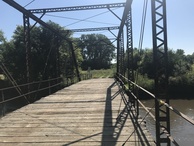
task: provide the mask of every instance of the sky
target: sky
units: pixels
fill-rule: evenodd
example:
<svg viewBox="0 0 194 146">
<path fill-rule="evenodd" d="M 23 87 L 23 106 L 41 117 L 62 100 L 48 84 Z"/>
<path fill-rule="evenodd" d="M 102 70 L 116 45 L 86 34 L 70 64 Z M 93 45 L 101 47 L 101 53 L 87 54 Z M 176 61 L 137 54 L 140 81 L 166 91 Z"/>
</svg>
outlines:
<svg viewBox="0 0 194 146">
<path fill-rule="evenodd" d="M 182 49 L 185 51 L 185 54 L 192 54 L 194 51 L 194 13 L 194 0 L 166 0 L 167 6 L 167 23 L 168 43 L 168 47 L 173 50 Z M 67 29 L 73 29 L 92 28 L 103 27 L 120 26 L 120 20 L 114 16 L 111 12 L 106 9 L 102 9 L 100 10 L 96 10 L 74 11 L 68 12 L 50 13 L 46 14 L 42 19 L 44 21 L 48 21 L 50 20 L 59 24 Z M 115 3 L 126 2 L 126 0 L 14 0 L 19 4 L 27 9 L 63 7 L 79 6 L 88 5 L 102 4 Z M 0 0 L 0 30 L 4 31 L 4 36 L 9 40 L 11 39 L 14 31 L 17 25 L 23 25 L 23 15 L 12 7 L 6 3 Z M 142 15 L 143 5 L 144 0 L 133 0 L 132 8 L 133 34 L 133 46 L 138 48 L 140 32 Z M 151 13 L 151 7 L 150 0 L 148 0 L 148 9 L 146 17 L 145 31 L 143 44 L 143 48 L 152 48 L 152 36 Z M 99 33 L 105 35 L 111 39 L 115 39 L 115 37 L 112 33 L 116 35 L 118 34 L 118 30 L 114 30 L 111 34 L 109 31 L 88 32 L 84 33 L 74 33 L 74 37 L 79 37 L 83 34 Z M 112 9 L 121 19 L 124 8 L 116 8 Z M 34 21 L 29 21 L 33 26 Z M 36 16 L 40 17 L 40 14 L 36 14 Z"/>
</svg>

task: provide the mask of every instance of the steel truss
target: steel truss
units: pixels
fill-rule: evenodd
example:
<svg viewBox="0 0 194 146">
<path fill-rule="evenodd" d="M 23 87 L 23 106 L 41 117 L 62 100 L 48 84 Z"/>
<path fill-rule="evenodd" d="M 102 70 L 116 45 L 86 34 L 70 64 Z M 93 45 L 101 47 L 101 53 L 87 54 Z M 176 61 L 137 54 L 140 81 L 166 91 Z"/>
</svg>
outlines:
<svg viewBox="0 0 194 146">
<path fill-rule="evenodd" d="M 23 13 L 24 17 L 24 24 L 25 36 L 25 40 L 27 53 L 26 60 L 28 60 L 26 64 L 27 68 L 27 80 L 30 80 L 30 69 L 29 64 L 30 48 L 30 27 L 29 18 L 33 19 L 34 21 L 39 23 L 41 25 L 47 28 L 57 36 L 58 36 L 63 39 L 67 41 L 69 44 L 72 53 L 72 57 L 75 57 L 75 55 L 73 47 L 73 42 L 67 38 L 65 37 L 56 30 L 51 26 L 46 23 L 39 18 L 37 17 L 27 10 L 14 1 L 12 0 L 2 0 L 5 2 L 16 9 L 22 13 Z M 73 58 L 75 64 L 77 76 L 77 77 L 80 82 L 80 76 L 77 64 L 76 58 Z"/>
<path fill-rule="evenodd" d="M 166 12 L 166 0 L 151 0 L 152 16 L 153 45 L 153 59 L 155 70 L 155 98 L 156 96 L 155 105 L 156 127 L 156 145 L 159 146 L 163 143 L 170 146 L 170 140 L 168 136 L 170 135 L 170 121 L 169 108 L 163 106 L 163 102 L 157 99 L 162 99 L 169 105 L 169 98 L 167 97 L 168 81 L 169 76 L 168 75 L 168 60 L 167 35 Z M 79 80 L 80 80 L 79 72 L 74 52 L 73 42 L 65 38 L 57 31 L 34 15 L 31 13 L 44 13 L 42 14 L 54 12 L 74 11 L 83 10 L 102 9 L 107 8 L 107 9 L 119 7 L 125 7 L 124 11 L 119 28 L 117 39 L 117 72 L 125 76 L 124 53 L 124 34 L 123 29 L 126 24 L 127 28 L 127 46 L 128 64 L 127 62 L 128 70 L 128 79 L 134 82 L 133 65 L 133 43 L 132 26 L 131 5 L 133 0 L 126 0 L 126 3 L 105 4 L 99 5 L 94 5 L 71 7 L 52 8 L 44 9 L 35 9 L 27 10 L 22 7 L 12 0 L 2 0 L 24 14 L 24 25 L 26 52 L 27 56 L 26 57 L 27 77 L 29 82 L 30 78 L 30 70 L 29 66 L 30 54 L 30 37 L 29 18 L 33 19 L 40 24 L 44 26 L 53 32 L 58 36 L 66 40 L 69 44 L 76 68 L 77 75 Z M 129 90 L 133 92 L 133 85 L 129 84 Z M 132 105 L 138 110 L 138 105 L 136 106 L 134 101 L 132 101 Z M 87 30 L 80 29 L 78 30 L 74 30 L 74 32 L 81 32 Z M 98 30 L 101 28 L 90 28 L 90 31 Z M 110 28 L 103 28 L 106 29 L 110 30 Z M 56 56 L 57 60 L 60 59 Z"/>
<path fill-rule="evenodd" d="M 169 146 L 170 146 L 170 141 L 168 137 L 170 134 L 170 117 L 169 110 L 170 109 L 165 106 L 164 107 L 162 102 L 158 102 L 157 98 L 158 99 L 162 99 L 167 103 L 169 104 L 169 98 L 167 97 L 168 81 L 168 59 L 167 34 L 166 13 L 166 0 L 152 0 L 151 6 L 152 8 L 152 15 L 153 45 L 153 55 L 155 71 L 155 94 L 156 98 L 155 102 L 156 124 L 156 142 L 157 146 L 159 146 L 163 143 L 164 143 Z"/>
<path fill-rule="evenodd" d="M 59 12 L 72 11 L 85 10 L 100 9 L 108 8 L 106 9 L 114 8 L 125 7 L 125 3 L 113 3 L 111 4 L 107 4 L 91 5 L 82 6 L 68 7 L 52 8 L 35 9 L 29 9 L 29 12 L 34 13 L 44 13 Z"/>
<path fill-rule="evenodd" d="M 133 41 L 132 24 L 132 12 L 131 5 L 127 16 L 126 22 L 127 34 L 127 52 L 126 50 L 127 56 L 127 70 L 128 68 L 127 73 L 128 79 L 133 82 L 134 82 L 134 73 L 133 69 L 134 71 L 133 64 Z M 137 118 L 138 118 L 139 112 L 139 105 L 137 100 L 135 100 L 133 96 L 129 94 L 129 98 L 131 105 L 131 107 L 133 107 L 134 112 L 135 110 L 134 114 L 136 117 Z M 134 91 L 134 85 L 130 82 L 128 80 L 128 85 L 129 91 L 133 93 Z"/>
<path fill-rule="evenodd" d="M 72 42 L 69 42 L 69 46 L 70 46 L 71 53 L 73 60 L 73 62 L 75 66 L 77 77 L 78 81 L 81 81 L 81 77 L 80 76 L 77 62 L 74 50 L 74 47 Z"/>
<path fill-rule="evenodd" d="M 59 36 L 55 36 L 54 42 L 55 41 L 54 43 L 56 44 L 56 48 L 53 48 L 56 50 L 54 51 L 55 55 L 54 53 L 55 59 L 55 68 L 54 66 L 55 70 L 55 75 L 53 76 L 58 77 L 59 77 L 61 73 L 60 68 L 60 57 L 59 50 L 61 41 L 62 41 L 60 37 Z M 60 79 L 57 79 L 56 81 L 56 85 L 58 83 L 60 83 Z"/>
<path fill-rule="evenodd" d="M 121 74 L 121 75 L 125 76 L 126 68 L 127 70 L 127 78 L 132 81 L 134 82 L 133 63 L 133 44 L 132 25 L 132 9 L 131 11 L 132 0 L 127 0 L 126 3 L 126 7 L 125 7 L 122 19 L 119 30 L 118 34 L 117 43 L 117 73 Z M 138 116 L 138 115 L 139 107 L 136 107 L 136 105 L 138 105 L 134 98 L 132 97 L 130 93 L 133 92 L 134 88 L 133 84 L 130 83 L 132 82 L 128 82 L 128 86 L 129 90 L 128 94 L 129 98 L 128 103 L 129 104 L 131 105 L 129 106 L 134 108 L 132 109 L 136 109 L 136 116 Z M 127 64 L 125 64 L 124 61 L 124 38 L 123 29 L 126 24 L 127 40 L 127 48 L 126 52 L 127 56 Z M 126 66 L 127 65 L 127 68 Z"/>
<path fill-rule="evenodd" d="M 30 26 L 29 17 L 27 15 L 23 14 L 23 18 L 24 32 L 24 40 L 26 51 L 26 70 L 27 74 L 26 75 L 27 79 L 27 83 L 31 82 L 30 81 L 30 58 L 31 50 L 30 35 Z"/>
<path fill-rule="evenodd" d="M 112 27 L 106 27 L 92 28 L 78 29 L 72 29 L 69 31 L 76 32 L 83 32 L 92 31 L 96 31 L 109 30 L 114 30 L 119 29 L 119 26 L 116 26 Z"/>
<path fill-rule="evenodd" d="M 77 32 L 81 32 L 94 31 L 98 31 L 107 30 L 113 35 L 116 37 L 118 37 L 110 30 L 114 30 L 119 29 L 119 26 L 115 26 L 113 27 L 106 27 L 92 28 L 78 29 L 74 29 L 68 30 L 66 31 Z M 111 44 L 115 41 L 118 39 L 115 39 Z"/>
<path fill-rule="evenodd" d="M 119 57 L 121 56 L 120 53 L 123 52 L 124 52 L 124 46 L 123 44 L 123 49 L 122 51 L 121 44 L 124 43 L 123 32 L 124 25 L 126 24 L 127 17 L 131 8 L 132 0 L 127 0 L 126 3 L 126 5 L 123 13 L 122 20 L 120 25 L 119 30 L 117 37 L 117 73 L 119 73 L 123 75 L 125 74 L 121 72 L 125 70 L 124 68 L 124 64 L 122 67 L 122 59 Z"/>
<path fill-rule="evenodd" d="M 125 74 L 124 63 L 124 39 L 123 32 L 122 32 L 120 37 L 118 41 L 118 47 L 117 45 L 118 49 L 117 47 L 118 52 L 117 56 L 118 54 L 118 58 L 119 62 L 117 62 L 119 66 L 118 65 L 118 70 L 121 75 L 124 75 Z"/>
</svg>

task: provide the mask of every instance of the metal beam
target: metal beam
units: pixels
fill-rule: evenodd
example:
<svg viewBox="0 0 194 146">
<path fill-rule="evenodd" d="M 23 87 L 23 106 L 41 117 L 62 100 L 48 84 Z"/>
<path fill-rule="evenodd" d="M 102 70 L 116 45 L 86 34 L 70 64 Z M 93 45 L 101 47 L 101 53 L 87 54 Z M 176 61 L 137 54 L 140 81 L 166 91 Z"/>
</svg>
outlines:
<svg viewBox="0 0 194 146">
<path fill-rule="evenodd" d="M 27 15 L 23 14 L 23 18 L 24 32 L 24 41 L 26 52 L 26 82 L 29 83 L 31 82 L 32 77 L 31 74 L 32 76 L 31 67 L 31 47 L 30 32 L 30 24 L 29 17 Z M 29 92 L 31 91 L 31 87 L 30 84 L 27 87 L 27 91 Z M 28 95 L 28 99 L 30 99 L 31 101 L 30 95 Z"/>
<path fill-rule="evenodd" d="M 127 75 L 129 82 L 128 80 L 128 87 L 130 91 L 129 93 L 134 93 L 134 86 L 130 81 L 135 82 L 134 79 L 134 74 L 133 61 L 134 63 L 133 58 L 133 41 L 132 24 L 132 10 L 131 7 L 128 13 L 126 22 L 127 36 L 127 52 L 126 50 L 127 56 Z M 138 102 L 134 97 L 132 94 L 127 95 L 129 96 L 129 100 L 131 105 L 131 107 L 133 107 L 135 112 L 133 112 L 133 116 L 136 116 L 133 118 L 137 118 L 138 120 L 139 112 L 139 106 Z"/>
<path fill-rule="evenodd" d="M 155 106 L 156 126 L 156 145 L 158 146 L 162 146 L 160 145 L 165 144 L 168 146 L 172 145 L 171 144 L 168 135 L 170 135 L 170 117 L 169 108 L 165 107 L 163 103 L 159 102 L 159 99 L 163 99 L 168 105 L 169 103 L 169 98 L 167 94 L 168 86 L 168 77 L 169 79 L 168 72 L 168 57 L 167 36 L 167 32 L 166 11 L 166 0 L 152 0 L 151 2 L 152 14 L 152 21 L 153 41 L 153 57 L 155 72 L 155 95 L 156 97 L 155 102 Z M 168 132 L 167 136 L 163 131 L 167 131 Z"/>
<path fill-rule="evenodd" d="M 73 62 L 75 66 L 77 77 L 78 81 L 81 81 L 81 78 L 79 73 L 78 64 L 75 56 L 74 47 L 72 42 L 69 42 L 70 50 L 71 48 L 71 53 L 73 60 Z"/>
<path fill-rule="evenodd" d="M 59 50 L 61 42 L 61 37 L 60 39 L 57 35 L 56 37 L 58 38 L 54 39 L 57 41 L 55 42 L 57 47 L 56 48 L 56 76 L 58 79 L 57 80 L 57 84 L 61 82 L 60 81 L 61 79 L 57 77 L 60 77 L 61 73 L 60 64 L 60 54 Z M 58 89 L 60 89 L 59 87 Z"/>
<path fill-rule="evenodd" d="M 124 26 L 126 23 L 127 18 L 130 10 L 131 10 L 131 5 L 133 0 L 127 0 L 126 3 L 122 18 L 120 25 L 119 30 L 117 37 L 117 73 L 119 73 L 123 75 L 124 75 L 123 70 L 125 68 L 121 68 L 124 67 L 122 55 L 124 52 L 124 41 L 123 30 Z"/>
<path fill-rule="evenodd" d="M 87 10 L 98 9 L 112 8 L 125 7 L 125 3 L 110 3 L 112 4 L 107 4 L 91 5 L 81 6 L 67 7 L 51 8 L 35 9 L 30 9 L 28 10 L 32 13 L 45 13 L 58 12 L 73 11 Z"/>
<path fill-rule="evenodd" d="M 126 4 L 123 14 L 119 29 L 118 35 L 117 38 L 117 73 L 124 75 L 124 61 L 123 63 L 124 59 L 123 57 L 124 53 L 124 41 L 123 30 L 124 26 L 126 23 L 127 18 L 130 10 L 131 10 L 131 5 L 133 0 L 127 0 L 126 3 Z"/>
<path fill-rule="evenodd" d="M 109 30 L 114 30 L 119 29 L 119 26 L 114 26 L 116 27 L 106 27 L 92 28 L 78 29 L 70 29 L 70 31 L 75 32 L 83 32 L 92 31 L 96 31 Z"/>
<path fill-rule="evenodd" d="M 33 23 L 35 24 L 29 29 L 31 30 L 35 27 L 38 22 Z M 41 19 L 45 14 L 44 12 L 39 19 Z"/>
<path fill-rule="evenodd" d="M 74 52 L 72 45 L 73 47 L 73 45 L 71 40 L 63 36 L 59 31 L 55 29 L 51 26 L 46 23 L 34 15 L 23 7 L 14 1 L 12 0 L 3 0 L 3 1 L 16 9 L 25 15 L 25 16 L 30 18 L 37 22 L 41 25 L 47 28 L 52 32 L 56 34 L 58 36 L 62 38 L 68 42 L 71 50 L 72 51 L 72 55 L 75 65 L 78 78 L 80 81 L 80 77 L 78 67 L 76 64 L 77 63 Z"/>
<path fill-rule="evenodd" d="M 126 3 L 126 5 L 123 13 L 122 20 L 120 26 L 120 28 L 118 33 L 118 37 L 119 39 L 123 31 L 123 28 L 127 19 L 128 12 L 130 11 L 132 2 L 134 0 L 127 0 Z"/>
<path fill-rule="evenodd" d="M 120 17 L 113 12 L 110 8 L 107 9 L 116 17 L 121 21 L 122 21 Z"/>
<path fill-rule="evenodd" d="M 127 62 L 128 70 L 128 79 L 132 81 L 133 82 L 134 82 L 133 67 L 133 42 L 132 27 L 132 14 L 131 9 L 128 13 L 126 22 L 127 26 L 127 58 L 128 58 L 127 60 L 128 64 Z M 131 84 L 129 84 L 129 89 L 132 90 L 133 85 Z"/>
<path fill-rule="evenodd" d="M 109 29 L 108 31 L 114 36 L 116 37 L 114 38 L 117 38 L 117 36 Z M 116 39 L 116 40 L 117 40 L 118 39 Z"/>
<path fill-rule="evenodd" d="M 71 41 L 69 39 L 64 37 L 60 32 L 59 34 L 59 31 L 55 29 L 40 19 L 34 15 L 29 11 L 27 10 L 23 7 L 14 1 L 12 0 L 3 0 L 3 1 L 16 9 L 27 16 L 28 17 L 29 17 L 40 24 L 41 25 L 47 28 L 51 31 L 57 35 L 61 37 L 67 41 Z"/>
<path fill-rule="evenodd" d="M 124 67 L 125 66 L 124 63 L 125 65 L 124 60 L 124 36 L 122 31 L 120 38 L 118 38 L 117 42 L 118 40 L 118 43 L 117 53 L 119 54 L 117 54 L 118 58 L 117 58 L 118 72 L 119 73 L 124 76 L 125 72 Z"/>
</svg>

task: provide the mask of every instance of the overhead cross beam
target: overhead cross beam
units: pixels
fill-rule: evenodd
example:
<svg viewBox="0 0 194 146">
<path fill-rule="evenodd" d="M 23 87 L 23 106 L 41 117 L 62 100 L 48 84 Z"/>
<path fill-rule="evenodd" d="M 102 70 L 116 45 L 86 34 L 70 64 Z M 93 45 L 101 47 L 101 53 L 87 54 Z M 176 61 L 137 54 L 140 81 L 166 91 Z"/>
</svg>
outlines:
<svg viewBox="0 0 194 146">
<path fill-rule="evenodd" d="M 125 3 L 114 3 L 110 4 L 105 4 L 93 5 L 79 6 L 71 7 L 67 7 L 51 8 L 35 9 L 30 9 L 28 10 L 32 13 L 44 13 L 59 12 L 72 11 L 85 10 L 100 9 L 109 8 L 107 9 L 112 8 L 114 8 L 125 7 Z"/>
<path fill-rule="evenodd" d="M 106 27 L 92 28 L 78 29 L 72 29 L 69 31 L 76 32 L 83 32 L 92 31 L 96 31 L 109 30 L 114 30 L 119 29 L 119 26 L 116 26 L 112 27 Z"/>
</svg>

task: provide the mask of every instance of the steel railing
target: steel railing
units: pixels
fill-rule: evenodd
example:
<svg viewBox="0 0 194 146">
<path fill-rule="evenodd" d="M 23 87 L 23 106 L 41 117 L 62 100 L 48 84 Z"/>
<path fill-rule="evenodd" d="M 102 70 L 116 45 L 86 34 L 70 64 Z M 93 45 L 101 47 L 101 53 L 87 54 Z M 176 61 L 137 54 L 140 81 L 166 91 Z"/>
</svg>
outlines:
<svg viewBox="0 0 194 146">
<path fill-rule="evenodd" d="M 26 101 L 26 104 L 28 104 L 37 100 L 38 99 L 42 98 L 41 97 L 49 95 L 63 88 L 71 85 L 75 83 L 79 82 L 76 76 L 74 75 L 72 76 L 60 77 L 44 80 L 39 81 L 35 81 L 30 83 L 21 84 L 16 86 L 12 86 L 0 89 L 0 107 L 2 115 L 0 116 L 4 116 L 6 113 L 14 110 L 18 108 L 12 108 L 14 107 L 7 108 L 8 112 L 7 110 L 6 112 L 6 105 L 11 102 L 16 102 L 14 101 L 19 100 Z M 82 80 L 86 80 L 92 78 L 92 75 L 90 74 L 83 74 L 81 75 L 80 75 Z"/>
<path fill-rule="evenodd" d="M 119 81 L 121 85 L 122 87 L 123 85 L 124 90 L 128 90 L 128 88 L 126 84 L 126 83 L 130 82 L 132 84 L 137 88 L 141 90 L 147 94 L 152 98 L 155 99 L 163 105 L 170 109 L 172 111 L 179 116 L 191 124 L 194 125 L 194 120 L 193 120 L 189 117 L 176 109 L 170 105 L 166 103 L 162 100 L 160 99 L 156 99 L 155 95 L 147 90 L 140 86 L 134 82 L 130 81 L 129 79 L 124 76 L 120 74 L 117 74 L 116 77 L 117 81 Z M 128 91 L 143 108 L 153 119 L 154 121 L 156 120 L 154 114 L 151 113 L 151 110 L 146 107 L 138 98 L 133 92 L 134 91 Z M 174 145 L 178 146 L 177 142 L 174 139 L 169 133 L 169 132 L 164 129 L 166 128 L 162 128 L 162 124 L 161 126 L 161 130 L 162 129 L 164 133 L 166 133 L 169 138 Z"/>
</svg>

